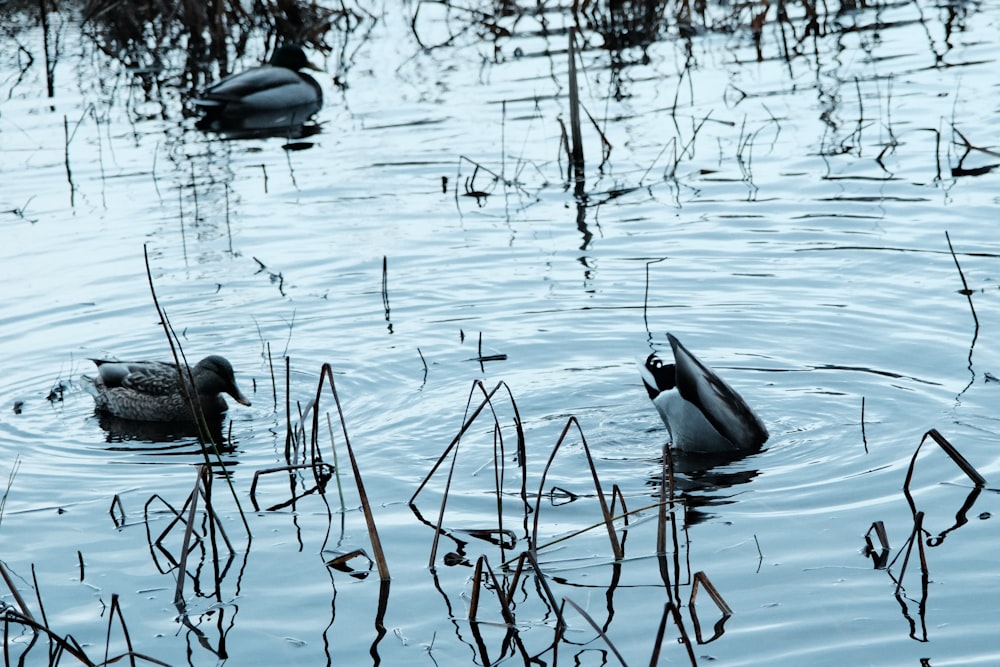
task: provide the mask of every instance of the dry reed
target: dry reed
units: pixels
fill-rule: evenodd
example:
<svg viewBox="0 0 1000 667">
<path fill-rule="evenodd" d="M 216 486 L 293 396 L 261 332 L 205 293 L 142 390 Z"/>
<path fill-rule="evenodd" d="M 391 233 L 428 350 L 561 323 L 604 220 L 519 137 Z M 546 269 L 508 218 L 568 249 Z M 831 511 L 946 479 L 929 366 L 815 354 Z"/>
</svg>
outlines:
<svg viewBox="0 0 1000 667">
<path fill-rule="evenodd" d="M 890 545 L 887 533 L 883 521 L 875 521 L 868 530 L 865 535 L 866 548 L 865 549 L 865 555 L 871 557 L 873 561 L 875 569 L 884 569 L 887 564 Z M 876 548 L 871 538 L 873 531 L 879 542 L 879 549 Z"/>
<path fill-rule="evenodd" d="M 324 380 L 326 380 L 333 398 L 341 427 L 341 432 L 350 463 L 365 520 L 369 538 L 373 552 L 373 557 L 382 581 L 388 581 L 390 577 L 388 566 L 375 523 L 370 502 L 362 478 L 355 454 L 348 435 L 345 418 L 333 376 L 332 367 L 327 363 L 323 363 L 312 408 L 313 413 L 311 439 L 314 443 L 318 440 L 320 407 L 323 390 Z M 331 448 L 335 450 L 332 434 L 331 435 Z"/>
<path fill-rule="evenodd" d="M 488 393 L 481 381 L 476 381 L 472 386 L 466 402 L 465 417 L 457 435 L 451 441 L 410 498 L 409 504 L 415 515 L 426 523 L 422 518 L 416 503 L 417 498 L 430 480 L 452 453 L 451 465 L 446 478 L 437 520 L 433 525 L 435 532 L 429 557 L 429 567 L 434 568 L 440 536 L 444 534 L 443 522 L 461 440 L 484 410 L 489 406 L 493 418 L 494 448 L 494 476 L 498 510 L 498 531 L 503 532 L 503 515 L 501 503 L 502 489 L 502 461 L 504 460 L 502 431 L 493 402 L 493 398 L 501 388 L 506 389 L 514 414 L 514 425 L 516 437 L 516 457 L 521 474 L 522 485 L 520 491 L 520 495 L 523 506 L 527 508 L 527 502 L 525 482 L 526 476 L 524 442 L 524 434 L 516 404 L 506 384 L 501 381 Z M 483 395 L 482 400 L 469 415 L 473 397 L 477 391 Z"/>
<path fill-rule="evenodd" d="M 724 634 L 724 626 L 726 622 L 733 613 L 731 609 L 703 571 L 698 571 L 694 575 L 688 606 L 695 631 L 696 642 L 700 645 L 710 643 Z M 695 602 L 700 587 L 704 588 L 712 601 L 716 606 L 721 614 L 720 619 L 714 624 L 713 636 L 708 639 L 703 639 Z"/>
</svg>

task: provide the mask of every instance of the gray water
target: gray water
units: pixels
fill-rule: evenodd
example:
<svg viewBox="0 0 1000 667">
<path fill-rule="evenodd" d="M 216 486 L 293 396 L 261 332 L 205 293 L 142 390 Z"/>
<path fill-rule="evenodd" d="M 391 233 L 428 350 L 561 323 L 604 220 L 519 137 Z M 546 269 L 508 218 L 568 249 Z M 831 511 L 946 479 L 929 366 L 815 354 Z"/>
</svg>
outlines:
<svg viewBox="0 0 1000 667">
<path fill-rule="evenodd" d="M 632 510 L 654 504 L 667 432 L 641 386 L 635 363 L 654 349 L 669 355 L 669 330 L 752 402 L 773 434 L 763 452 L 707 471 L 702 461 L 678 461 L 691 508 L 678 541 L 680 610 L 699 665 L 985 664 L 1000 662 L 996 625 L 996 433 L 1000 367 L 995 162 L 992 151 L 998 10 L 990 5 L 885 5 L 825 19 L 819 36 L 791 35 L 769 11 L 758 56 L 744 17 L 723 31 L 721 8 L 713 10 L 718 30 L 681 40 L 675 26 L 616 71 L 594 30 L 581 33 L 581 100 L 611 147 L 604 165 L 596 126 L 585 118 L 586 200 L 567 183 L 559 120 L 569 123 L 566 44 L 572 16 L 555 11 L 496 19 L 513 34 L 490 41 L 464 13 L 417 3 L 380 10 L 321 64 L 346 74 L 346 89 L 319 75 L 327 97 L 311 149 L 283 151 L 281 138 L 231 142 L 195 131 L 176 89 L 148 99 L 121 65 L 100 54 L 66 16 L 54 98 L 46 99 L 44 65 L 11 46 L 42 53 L 41 29 L 25 27 L 0 53 L 0 271 L 5 285 L 0 330 L 5 369 L 0 385 L 0 474 L 14 472 L 0 524 L 0 558 L 35 616 L 41 598 L 49 628 L 78 639 L 93 660 L 104 654 L 112 594 L 118 597 L 134 650 L 170 664 L 476 664 L 501 657 L 505 631 L 496 596 L 484 595 L 478 625 L 469 624 L 472 567 L 445 564 L 444 554 L 464 546 L 469 564 L 485 553 L 492 567 L 525 548 L 514 481 L 504 498 L 505 520 L 519 538 L 513 554 L 460 531 L 496 527 L 491 420 L 479 421 L 462 442 L 434 569 L 427 568 L 434 532 L 406 504 L 460 427 L 474 382 L 508 385 L 525 428 L 528 493 L 535 496 L 549 455 L 571 415 L 579 421 L 606 493 L 617 483 Z M 230 491 L 216 478 L 212 496 L 235 550 L 216 591 L 209 548 L 190 555 L 183 622 L 173 601 L 176 574 L 152 542 L 171 520 L 154 494 L 180 509 L 194 484 L 200 456 L 192 438 L 163 443 L 104 431 L 81 381 L 93 357 L 170 358 L 145 276 L 144 246 L 159 299 L 190 358 L 225 353 L 254 406 L 230 408 L 232 450 L 222 455 L 253 538 L 248 540 Z M 392 578 L 382 591 L 374 567 L 364 579 L 325 566 L 337 554 L 371 549 L 356 493 L 345 476 L 347 512 L 313 494 L 277 511 L 251 511 L 252 474 L 283 465 L 286 425 L 283 361 L 291 358 L 290 401 L 305 403 L 315 394 L 321 365 L 329 362 Z M 656 510 L 632 516 L 619 568 L 603 531 L 591 531 L 540 551 L 541 568 L 557 600 L 568 599 L 588 611 L 628 664 L 648 664 L 668 595 L 656 558 Z M 579 495 L 577 503 L 543 502 L 539 542 L 600 520 L 589 471 L 574 429 L 546 483 Z M 923 445 L 910 491 L 924 518 L 927 580 L 923 585 L 916 546 L 902 574 L 914 516 L 901 489 L 913 454 L 934 427 L 988 480 L 983 494 L 933 442 Z M 555 617 L 530 576 L 514 596 L 517 635 L 532 656 L 554 642 Z M 697 571 L 703 571 L 733 611 L 716 640 L 696 642 L 689 598 Z M 558 663 L 617 664 L 617 658 L 583 617 L 569 607 Z M 864 553 L 865 534 L 876 520 L 887 528 L 892 566 L 878 570 Z M 9 659 L 45 665 L 47 651 L 13 624 Z M 423 519 L 436 522 L 445 482 L 438 473 L 416 500 Z M 691 663 L 671 623 L 662 646 L 660 664 Z M 703 589 L 695 602 L 703 640 L 711 638 L 718 614 Z M 279 504 L 290 490 L 267 475 L 257 493 Z M 512 408 L 505 398 L 497 405 L 509 444 Z M 110 655 L 127 650 L 115 621 Z M 174 529 L 163 544 L 177 551 L 184 531 Z M 16 604 L 4 585 L 0 604 Z"/>
</svg>

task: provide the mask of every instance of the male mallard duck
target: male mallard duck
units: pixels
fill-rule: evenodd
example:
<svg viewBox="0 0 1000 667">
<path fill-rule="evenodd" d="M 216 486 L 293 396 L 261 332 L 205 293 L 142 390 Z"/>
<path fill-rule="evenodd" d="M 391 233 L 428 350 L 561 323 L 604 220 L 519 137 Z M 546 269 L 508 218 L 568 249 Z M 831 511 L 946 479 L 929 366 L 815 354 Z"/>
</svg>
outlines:
<svg viewBox="0 0 1000 667">
<path fill-rule="evenodd" d="M 230 75 L 208 86 L 194 103 L 205 115 L 197 124 L 198 129 L 245 134 L 281 131 L 295 132 L 321 108 L 323 99 L 321 87 L 312 77 L 297 70 L 305 68 L 320 70 L 308 61 L 302 49 L 296 45 L 283 45 L 276 50 L 268 64 Z"/>
<path fill-rule="evenodd" d="M 740 395 L 692 354 L 673 336 L 668 334 L 674 357 L 674 364 L 665 364 L 654 354 L 649 355 L 640 371 L 645 386 L 651 399 L 668 428 L 674 446 L 683 451 L 710 453 L 747 453 L 758 450 L 769 437 L 766 427 Z"/>
<path fill-rule="evenodd" d="M 94 395 L 96 408 L 121 419 L 162 422 L 192 422 L 196 420 L 180 383 L 178 369 L 174 363 L 150 361 L 122 362 L 93 359 L 99 372 L 97 378 L 83 377 L 91 383 L 89 390 Z M 206 419 L 218 419 L 228 407 L 220 393 L 227 393 L 242 405 L 251 406 L 250 402 L 237 388 L 231 363 L 220 355 L 212 355 L 203 359 L 190 369 L 191 377 L 186 366 L 183 370 L 184 382 L 192 398 L 197 398 Z M 195 384 L 192 389 L 190 376 Z"/>
</svg>

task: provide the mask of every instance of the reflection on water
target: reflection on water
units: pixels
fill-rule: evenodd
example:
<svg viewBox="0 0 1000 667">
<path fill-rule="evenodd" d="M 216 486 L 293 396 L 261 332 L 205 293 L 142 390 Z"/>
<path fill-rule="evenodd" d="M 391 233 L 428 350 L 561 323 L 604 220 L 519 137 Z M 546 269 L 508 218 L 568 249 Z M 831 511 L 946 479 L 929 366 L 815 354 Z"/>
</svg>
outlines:
<svg viewBox="0 0 1000 667">
<path fill-rule="evenodd" d="M 322 126 L 311 123 L 292 125 L 275 124 L 273 114 L 247 117 L 247 126 L 241 128 L 217 126 L 209 122 L 203 125 L 199 124 L 199 129 L 217 133 L 223 138 L 236 140 L 245 139 L 280 138 L 287 139 L 286 149 L 293 150 L 300 150 L 313 147 L 313 142 L 294 142 L 290 141 L 316 136 L 322 132 Z"/>
<path fill-rule="evenodd" d="M 737 502 L 737 496 L 747 490 L 739 487 L 750 482 L 760 474 L 759 470 L 735 464 L 742 461 L 752 462 L 756 453 L 747 454 L 708 454 L 687 452 L 670 448 L 668 467 L 672 466 L 673 474 L 672 488 L 675 497 L 683 505 L 685 524 L 692 526 L 718 516 L 712 509 Z M 647 479 L 647 484 L 655 489 L 655 495 L 659 496 L 663 475 L 658 471 Z"/>
<path fill-rule="evenodd" d="M 165 451 L 195 447 L 200 450 L 198 443 L 200 433 L 196 424 L 192 422 L 153 422 L 124 419 L 113 416 L 103 411 L 95 410 L 99 426 L 106 432 L 106 442 L 113 444 L 128 445 L 135 444 L 135 451 Z M 232 441 L 231 426 L 226 427 L 227 422 L 223 417 L 215 419 L 207 418 L 206 423 L 211 440 L 224 452 L 234 452 L 236 443 Z M 156 443 L 179 443 L 168 447 L 149 447 L 144 445 Z M 111 448 L 120 451 L 131 449 L 129 446 Z"/>
</svg>

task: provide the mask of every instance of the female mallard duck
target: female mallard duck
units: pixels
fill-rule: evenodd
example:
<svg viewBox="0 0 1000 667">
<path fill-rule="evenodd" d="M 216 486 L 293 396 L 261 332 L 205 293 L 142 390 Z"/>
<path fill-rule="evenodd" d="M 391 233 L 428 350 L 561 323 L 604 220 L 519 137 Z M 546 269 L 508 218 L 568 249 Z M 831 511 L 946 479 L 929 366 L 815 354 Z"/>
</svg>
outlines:
<svg viewBox="0 0 1000 667">
<path fill-rule="evenodd" d="M 209 85 L 193 103 L 205 114 L 197 125 L 200 129 L 228 133 L 265 133 L 269 131 L 286 131 L 294 133 L 321 108 L 323 99 L 321 87 L 312 77 L 297 70 L 305 68 L 320 70 L 308 61 L 302 49 L 296 45 L 283 45 L 276 50 L 268 64 L 231 75 Z"/>
<path fill-rule="evenodd" d="M 212 355 L 203 359 L 190 369 L 184 367 L 180 375 L 176 364 L 152 361 L 121 362 L 93 359 L 99 372 L 96 378 L 85 377 L 93 385 L 89 389 L 94 396 L 97 410 L 128 420 L 163 422 L 192 422 L 196 421 L 187 397 L 197 398 L 206 419 L 218 419 L 228 406 L 220 394 L 227 393 L 242 405 L 251 406 L 250 402 L 237 387 L 231 363 L 220 355 Z M 182 373 L 188 391 L 186 396 L 178 378 Z"/>
<path fill-rule="evenodd" d="M 668 334 L 674 357 L 674 364 L 664 364 L 655 354 L 651 354 L 640 369 L 644 384 L 650 397 L 668 428 L 674 446 L 685 451 L 708 453 L 748 453 L 758 450 L 770 436 L 761 420 L 738 393 L 693 355 L 673 336 Z"/>
</svg>

